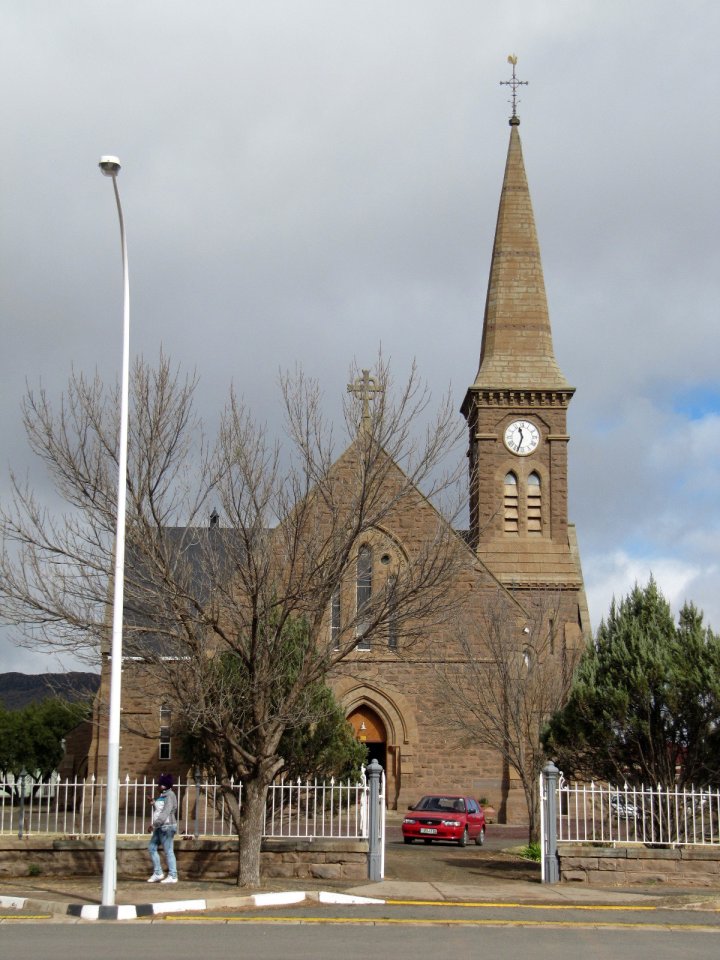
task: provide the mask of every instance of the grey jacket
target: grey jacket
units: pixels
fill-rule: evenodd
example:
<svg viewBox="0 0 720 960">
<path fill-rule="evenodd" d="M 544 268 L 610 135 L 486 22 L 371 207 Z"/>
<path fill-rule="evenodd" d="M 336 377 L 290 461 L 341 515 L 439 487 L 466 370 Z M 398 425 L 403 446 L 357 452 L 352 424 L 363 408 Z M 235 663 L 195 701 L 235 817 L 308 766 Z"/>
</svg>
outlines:
<svg viewBox="0 0 720 960">
<path fill-rule="evenodd" d="M 153 808 L 152 825 L 153 829 L 157 829 L 164 826 L 177 826 L 177 798 L 173 790 L 168 788 L 164 790 L 161 795 L 154 802 Z"/>
</svg>

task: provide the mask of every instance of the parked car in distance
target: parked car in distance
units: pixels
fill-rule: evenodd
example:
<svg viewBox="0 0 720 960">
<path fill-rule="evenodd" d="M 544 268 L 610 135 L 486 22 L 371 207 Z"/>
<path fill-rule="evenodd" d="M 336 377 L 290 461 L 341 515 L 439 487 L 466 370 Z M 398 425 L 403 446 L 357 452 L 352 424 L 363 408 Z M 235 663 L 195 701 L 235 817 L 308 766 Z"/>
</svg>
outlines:
<svg viewBox="0 0 720 960">
<path fill-rule="evenodd" d="M 610 802 L 611 809 L 618 819 L 636 819 L 640 814 L 637 804 L 622 794 L 618 794 L 611 797 Z"/>
<path fill-rule="evenodd" d="M 418 838 L 428 844 L 434 841 L 453 841 L 464 847 L 471 839 L 480 846 L 484 843 L 486 827 L 484 813 L 479 803 L 472 798 L 445 794 L 425 795 L 419 802 L 408 808 L 408 813 L 401 824 L 404 842 L 408 845 Z"/>
</svg>

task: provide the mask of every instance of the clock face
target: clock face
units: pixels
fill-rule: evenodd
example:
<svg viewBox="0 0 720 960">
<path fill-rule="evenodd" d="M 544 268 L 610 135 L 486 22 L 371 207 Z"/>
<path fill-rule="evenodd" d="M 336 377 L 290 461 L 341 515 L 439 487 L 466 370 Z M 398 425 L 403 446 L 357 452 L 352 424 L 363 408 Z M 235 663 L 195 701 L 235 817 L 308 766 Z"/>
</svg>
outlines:
<svg viewBox="0 0 720 960">
<path fill-rule="evenodd" d="M 510 451 L 521 456 L 525 456 L 530 454 L 535 451 L 539 443 L 540 437 L 538 428 L 531 422 L 526 420 L 516 420 L 509 424 L 504 433 L 504 440 L 505 444 Z"/>
</svg>

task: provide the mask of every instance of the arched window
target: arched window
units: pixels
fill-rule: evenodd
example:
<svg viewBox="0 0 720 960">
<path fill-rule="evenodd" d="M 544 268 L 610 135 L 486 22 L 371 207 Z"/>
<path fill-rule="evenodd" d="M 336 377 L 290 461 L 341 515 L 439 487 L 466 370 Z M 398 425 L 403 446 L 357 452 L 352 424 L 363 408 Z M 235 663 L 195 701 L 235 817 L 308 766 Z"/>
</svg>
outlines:
<svg viewBox="0 0 720 960">
<path fill-rule="evenodd" d="M 331 600 L 331 622 L 330 635 L 331 647 L 334 651 L 339 649 L 341 624 L 340 619 L 341 612 L 340 599 L 340 588 L 338 585 L 333 592 Z"/>
<path fill-rule="evenodd" d="M 363 621 L 363 610 L 368 606 L 372 593 L 372 552 L 369 546 L 363 544 L 358 551 L 357 568 L 356 602 L 357 618 L 357 634 L 362 638 L 357 648 L 365 650 L 370 649 L 370 644 L 363 637 L 368 625 Z"/>
<path fill-rule="evenodd" d="M 505 477 L 504 482 L 504 533 L 517 534 L 519 530 L 518 495 L 518 484 L 516 475 L 512 472 L 508 472 Z"/>
<path fill-rule="evenodd" d="M 536 472 L 532 472 L 528 477 L 527 490 L 527 524 L 528 534 L 533 535 L 542 535 L 542 512 L 541 489 L 541 481 L 539 476 Z"/>
<path fill-rule="evenodd" d="M 388 596 L 388 647 L 391 649 L 397 649 L 399 628 L 397 613 L 396 593 L 397 585 L 397 574 L 391 574 L 387 580 L 386 588 Z"/>
</svg>

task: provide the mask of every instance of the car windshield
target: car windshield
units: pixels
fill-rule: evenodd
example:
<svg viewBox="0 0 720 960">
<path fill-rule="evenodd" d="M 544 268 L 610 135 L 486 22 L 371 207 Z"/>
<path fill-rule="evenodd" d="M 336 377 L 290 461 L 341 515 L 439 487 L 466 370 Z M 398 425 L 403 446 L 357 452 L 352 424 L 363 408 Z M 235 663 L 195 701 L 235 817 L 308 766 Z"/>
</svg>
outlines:
<svg viewBox="0 0 720 960">
<path fill-rule="evenodd" d="M 441 796 L 424 796 L 413 809 L 426 811 L 449 812 L 447 811 L 460 812 L 465 812 L 465 803 L 462 798 Z"/>
</svg>

